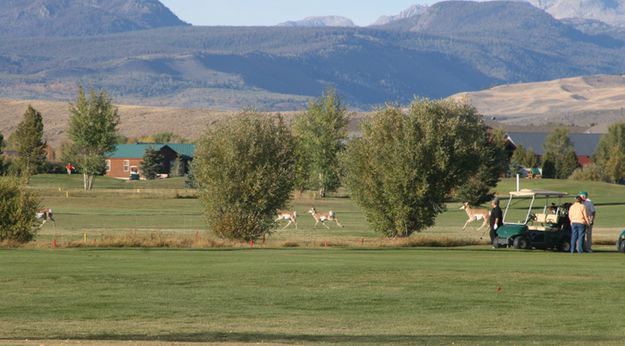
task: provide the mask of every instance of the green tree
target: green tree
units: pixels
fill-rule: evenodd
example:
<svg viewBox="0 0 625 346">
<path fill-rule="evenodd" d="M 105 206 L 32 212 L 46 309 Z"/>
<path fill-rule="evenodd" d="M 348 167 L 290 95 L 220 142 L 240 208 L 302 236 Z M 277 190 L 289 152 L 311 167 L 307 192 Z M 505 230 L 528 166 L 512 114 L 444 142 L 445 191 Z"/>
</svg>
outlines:
<svg viewBox="0 0 625 346">
<path fill-rule="evenodd" d="M 252 112 L 245 112 L 211 127 L 198 145 L 193 163 L 193 173 L 199 187 L 200 197 L 204 207 L 207 222 L 211 230 L 221 237 L 243 240 L 252 240 L 264 236 L 276 225 L 273 221 L 276 210 L 284 207 L 290 197 L 294 182 L 294 141 L 289 129 L 284 123 L 281 117 L 272 118 Z"/>
<path fill-rule="evenodd" d="M 28 178 L 39 171 L 46 161 L 46 143 L 43 139 L 43 130 L 44 128 L 42 114 L 29 105 L 23 119 L 18 125 L 13 137 L 15 149 L 17 153 L 16 165 L 19 171 L 22 176 Z"/>
<path fill-rule="evenodd" d="M 145 151 L 142 162 L 140 164 L 140 169 L 142 173 L 147 180 L 152 180 L 156 178 L 158 174 L 162 173 L 162 167 L 164 158 L 160 151 L 157 150 L 150 146 Z"/>
<path fill-rule="evenodd" d="M 6 171 L 7 167 L 5 165 L 4 160 L 3 149 L 4 151 L 5 145 L 4 137 L 1 132 L 0 135 L 0 175 L 4 175 Z"/>
<path fill-rule="evenodd" d="M 36 234 L 39 228 L 39 224 L 36 218 L 36 214 L 40 207 L 40 200 L 34 193 L 20 184 L 16 178 L 12 177 L 0 177 L 0 242 L 5 241 L 13 241 L 23 243 L 31 241 Z"/>
<path fill-rule="evenodd" d="M 345 172 L 345 182 L 357 204 L 362 208 L 373 229 L 390 237 L 410 235 L 434 224 L 436 216 L 444 210 L 445 200 L 452 190 L 464 184 L 482 165 L 484 138 L 488 136 L 486 127 L 475 109 L 467 105 L 448 100 L 441 101 L 415 100 L 405 115 L 400 108 L 390 106 L 377 110 L 371 119 L 362 124 L 362 137 L 351 141 L 348 145 L 343 161 Z"/>
<path fill-rule="evenodd" d="M 615 183 L 625 178 L 625 123 L 618 123 L 610 126 L 607 133 L 602 136 L 600 140 L 593 158 L 596 164 L 605 174 L 607 180 Z"/>
<path fill-rule="evenodd" d="M 155 143 L 167 144 L 168 143 L 187 143 L 186 139 L 182 138 L 182 137 L 177 135 L 172 132 L 162 132 L 160 133 L 155 134 L 151 137 L 154 139 Z"/>
<path fill-rule="evenodd" d="M 605 169 L 594 163 L 579 168 L 575 170 L 569 179 L 573 180 L 584 181 L 611 181 L 608 177 Z M 621 168 L 624 163 L 625 165 L 625 160 L 621 162 Z M 623 158 L 621 155 L 621 161 Z"/>
<path fill-rule="evenodd" d="M 104 90 L 98 93 L 91 88 L 88 97 L 80 86 L 77 100 L 70 107 L 70 121 L 69 136 L 73 143 L 68 156 L 72 157 L 78 169 L 83 173 L 85 190 L 91 190 L 96 175 L 101 174 L 105 171 L 105 154 L 114 150 L 116 142 L 118 138 L 117 127 L 120 121 L 118 110 L 113 104 L 111 99 Z"/>
<path fill-rule="evenodd" d="M 537 167 L 539 163 L 537 156 L 534 150 L 530 148 L 526 149 L 524 146 L 519 144 L 514 151 L 510 160 L 511 164 L 516 166 L 520 166 L 526 168 L 530 168 Z"/>
<path fill-rule="evenodd" d="M 347 139 L 347 126 L 349 121 L 346 108 L 334 89 L 328 89 L 321 97 L 310 102 L 305 113 L 296 119 L 293 127 L 298 146 L 296 153 L 298 160 L 297 175 L 298 188 L 302 188 L 303 182 L 308 180 L 308 186 L 318 191 L 320 196 L 324 197 L 327 192 L 334 191 L 340 186 L 340 165 L 338 161 L 339 154 L 344 148 L 344 144 Z"/>
<path fill-rule="evenodd" d="M 547 136 L 543 145 L 544 152 L 543 161 L 543 177 L 547 178 L 566 179 L 579 167 L 576 154 L 573 145 L 570 140 L 569 135 L 569 131 L 565 128 L 556 128 Z"/>
<path fill-rule="evenodd" d="M 509 154 L 506 150 L 506 134 L 501 130 L 493 130 L 490 136 L 485 136 L 481 142 L 476 144 L 479 146 L 478 152 L 481 164 L 475 174 L 468 176 L 466 180 L 456 191 L 456 195 L 460 200 L 468 202 L 472 205 L 479 205 L 494 198 L 494 194 L 491 189 L 496 186 L 502 176 L 507 170 L 510 161 Z"/>
</svg>

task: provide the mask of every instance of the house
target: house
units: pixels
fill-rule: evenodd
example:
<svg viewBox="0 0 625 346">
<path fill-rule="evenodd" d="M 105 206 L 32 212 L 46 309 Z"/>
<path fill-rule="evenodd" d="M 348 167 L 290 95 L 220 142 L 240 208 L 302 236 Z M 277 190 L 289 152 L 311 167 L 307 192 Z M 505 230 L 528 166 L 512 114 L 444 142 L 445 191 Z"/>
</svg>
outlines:
<svg viewBox="0 0 625 346">
<path fill-rule="evenodd" d="M 592 157 L 596 150 L 602 135 L 600 134 L 570 133 L 569 137 L 574 147 L 575 152 L 577 156 L 578 162 L 582 167 L 592 163 Z M 543 144 L 549 133 L 510 132 L 508 134 L 508 139 L 515 147 L 521 145 L 526 149 L 532 149 L 540 159 L 544 154 Z"/>
<path fill-rule="evenodd" d="M 149 144 L 141 143 L 139 144 L 123 144 L 117 145 L 115 150 L 106 156 L 106 176 L 123 179 L 129 179 L 132 174 L 141 174 L 140 168 L 145 152 L 148 148 L 152 148 L 160 152 L 164 159 L 162 172 L 169 172 L 176 158 L 180 158 L 187 172 L 188 163 L 192 161 L 195 149 L 195 144 Z"/>
</svg>

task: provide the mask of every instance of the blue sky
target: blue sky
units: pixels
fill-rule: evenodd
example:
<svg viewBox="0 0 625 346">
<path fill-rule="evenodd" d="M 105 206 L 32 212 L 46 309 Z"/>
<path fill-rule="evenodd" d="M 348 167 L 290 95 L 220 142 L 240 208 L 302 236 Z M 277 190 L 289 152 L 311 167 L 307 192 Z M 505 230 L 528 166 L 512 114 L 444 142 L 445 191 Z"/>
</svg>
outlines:
<svg viewBox="0 0 625 346">
<path fill-rule="evenodd" d="M 435 0 L 303 0 L 160 0 L 182 19 L 194 25 L 274 25 L 284 21 L 301 19 L 308 16 L 336 15 L 348 17 L 358 25 L 368 25 L 375 21 L 380 15 L 393 15 L 415 4 L 430 4 L 438 1 Z"/>
</svg>

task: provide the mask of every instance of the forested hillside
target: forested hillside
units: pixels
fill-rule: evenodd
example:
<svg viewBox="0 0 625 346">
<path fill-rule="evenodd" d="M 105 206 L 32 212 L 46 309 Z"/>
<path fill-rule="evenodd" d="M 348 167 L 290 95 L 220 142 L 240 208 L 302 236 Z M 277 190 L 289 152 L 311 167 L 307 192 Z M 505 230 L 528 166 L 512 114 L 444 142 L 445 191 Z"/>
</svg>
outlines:
<svg viewBox="0 0 625 346">
<path fill-rule="evenodd" d="M 0 36 L 0 97 L 9 98 L 71 100 L 79 83 L 107 89 L 118 102 L 144 105 L 233 109 L 250 106 L 260 109 L 287 110 L 302 108 L 310 97 L 318 96 L 324 88 L 334 85 L 350 105 L 364 109 L 389 101 L 406 103 L 416 96 L 437 98 L 463 91 L 479 90 L 502 84 L 549 80 L 573 76 L 599 74 L 620 74 L 625 72 L 625 43 L 617 36 L 585 34 L 526 3 L 504 2 L 444 2 L 416 11 L 416 15 L 381 26 L 365 28 L 255 27 L 202 27 L 178 26 L 105 34 L 67 37 L 59 34 L 25 38 L 10 34 Z M 4 10 L 8 4 L 22 1 L 2 2 Z"/>
</svg>

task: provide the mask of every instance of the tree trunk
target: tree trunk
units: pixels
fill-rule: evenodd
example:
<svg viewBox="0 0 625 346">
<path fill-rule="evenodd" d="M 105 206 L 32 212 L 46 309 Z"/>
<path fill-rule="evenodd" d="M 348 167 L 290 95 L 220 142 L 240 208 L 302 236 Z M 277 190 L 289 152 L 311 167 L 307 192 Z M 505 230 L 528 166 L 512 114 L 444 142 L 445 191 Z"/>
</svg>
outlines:
<svg viewBox="0 0 625 346">
<path fill-rule="evenodd" d="M 93 186 L 93 182 L 95 178 L 95 175 L 91 174 L 88 177 L 88 191 L 91 191 Z"/>
<path fill-rule="evenodd" d="M 85 191 L 86 191 L 90 190 L 88 188 L 88 175 L 85 173 L 83 173 L 83 187 Z"/>
<path fill-rule="evenodd" d="M 324 178 L 323 173 L 319 173 L 319 188 L 318 192 L 320 197 L 323 198 L 326 196 L 326 189 L 324 183 Z"/>
</svg>

